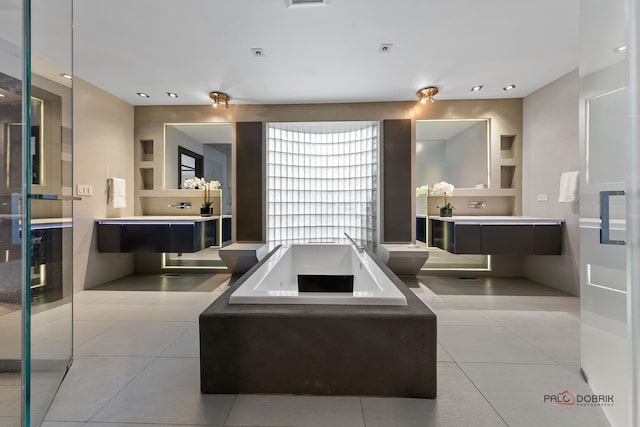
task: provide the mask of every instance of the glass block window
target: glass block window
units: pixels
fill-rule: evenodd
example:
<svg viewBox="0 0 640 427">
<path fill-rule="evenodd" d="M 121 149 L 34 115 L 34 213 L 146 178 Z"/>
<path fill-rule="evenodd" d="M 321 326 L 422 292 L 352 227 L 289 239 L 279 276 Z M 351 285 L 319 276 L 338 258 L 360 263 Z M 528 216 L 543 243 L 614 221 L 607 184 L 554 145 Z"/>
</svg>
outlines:
<svg viewBox="0 0 640 427">
<path fill-rule="evenodd" d="M 377 242 L 378 228 L 378 152 L 379 122 L 312 122 L 308 123 L 268 123 L 267 144 L 267 241 L 277 243 L 299 243 L 343 241 L 345 232 L 359 243 L 374 247 Z"/>
</svg>

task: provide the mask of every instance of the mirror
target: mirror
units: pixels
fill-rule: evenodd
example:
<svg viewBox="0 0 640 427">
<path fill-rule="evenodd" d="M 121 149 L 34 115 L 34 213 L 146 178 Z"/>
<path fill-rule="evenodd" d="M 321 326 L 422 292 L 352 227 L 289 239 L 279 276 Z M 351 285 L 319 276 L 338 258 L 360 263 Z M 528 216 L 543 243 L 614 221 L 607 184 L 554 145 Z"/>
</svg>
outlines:
<svg viewBox="0 0 640 427">
<path fill-rule="evenodd" d="M 216 180 L 221 183 L 222 195 L 222 214 L 231 215 L 231 170 L 232 160 L 231 155 L 232 133 L 232 125 L 228 123 L 195 123 L 193 124 L 165 124 L 165 189 L 175 189 L 182 188 L 182 184 L 186 178 L 203 177 L 208 180 Z"/>
<path fill-rule="evenodd" d="M 436 182 L 445 181 L 453 185 L 457 188 L 487 188 L 489 171 L 489 124 L 487 119 L 470 120 L 424 120 L 416 121 L 416 186 L 427 185 L 431 188 Z"/>
</svg>

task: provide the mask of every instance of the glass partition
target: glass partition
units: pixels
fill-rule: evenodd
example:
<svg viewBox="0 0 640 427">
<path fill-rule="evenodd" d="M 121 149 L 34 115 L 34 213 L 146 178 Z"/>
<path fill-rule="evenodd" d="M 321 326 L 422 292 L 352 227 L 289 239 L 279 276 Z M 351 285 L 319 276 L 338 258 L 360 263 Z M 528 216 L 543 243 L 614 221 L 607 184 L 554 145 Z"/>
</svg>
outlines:
<svg viewBox="0 0 640 427">
<path fill-rule="evenodd" d="M 72 209 L 71 82 L 60 74 L 71 74 L 71 0 L 32 3 L 28 0 L 21 2 L 0 2 L 0 148 L 3 157 L 0 163 L 0 253 L 0 397 L 0 426 L 36 426 L 40 424 L 65 374 L 72 355 L 72 254 L 71 215 Z"/>
<path fill-rule="evenodd" d="M 28 385 L 28 372 L 23 371 L 23 356 L 22 339 L 26 331 L 23 326 L 25 319 L 28 315 L 29 304 L 24 304 L 23 291 L 23 280 L 24 270 L 21 225 L 24 221 L 23 198 L 23 180 L 25 176 L 22 166 L 21 149 L 15 152 L 18 161 L 10 162 L 8 149 L 12 142 L 22 143 L 23 133 L 23 113 L 25 109 L 22 83 L 22 59 L 23 55 L 22 38 L 22 8 L 2 1 L 0 7 L 0 98 L 0 148 L 2 152 L 0 170 L 4 179 L 0 180 L 0 278 L 0 350 L 0 426 L 22 426 L 22 384 Z M 9 188 L 9 176 L 18 176 L 17 188 Z"/>
</svg>

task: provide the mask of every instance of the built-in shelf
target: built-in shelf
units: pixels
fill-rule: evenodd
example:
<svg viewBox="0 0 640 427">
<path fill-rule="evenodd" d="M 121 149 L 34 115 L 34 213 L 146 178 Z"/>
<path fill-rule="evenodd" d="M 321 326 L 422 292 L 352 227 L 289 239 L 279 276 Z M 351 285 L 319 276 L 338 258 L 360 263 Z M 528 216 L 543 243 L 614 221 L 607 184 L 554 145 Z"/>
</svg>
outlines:
<svg viewBox="0 0 640 427">
<path fill-rule="evenodd" d="M 154 187 L 154 180 L 153 173 L 154 169 L 152 168 L 139 168 L 141 181 L 141 188 L 145 190 L 152 190 Z"/>
<path fill-rule="evenodd" d="M 516 170 L 516 165 L 500 165 L 500 180 L 501 178 L 500 187 L 504 189 L 514 188 L 515 181 L 514 178 Z"/>
<path fill-rule="evenodd" d="M 501 135 L 501 142 L 500 159 L 514 159 L 514 147 L 515 135 Z"/>
<path fill-rule="evenodd" d="M 154 161 L 154 140 L 140 140 L 140 161 Z"/>
</svg>

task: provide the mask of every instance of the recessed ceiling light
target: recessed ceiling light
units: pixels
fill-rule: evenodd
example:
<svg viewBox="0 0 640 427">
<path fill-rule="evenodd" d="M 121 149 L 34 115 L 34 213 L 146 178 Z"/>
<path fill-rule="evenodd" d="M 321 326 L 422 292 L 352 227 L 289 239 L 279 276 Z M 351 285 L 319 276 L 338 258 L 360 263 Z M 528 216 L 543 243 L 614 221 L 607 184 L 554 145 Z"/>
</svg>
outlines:
<svg viewBox="0 0 640 427">
<path fill-rule="evenodd" d="M 145 98 L 149 98 L 149 95 L 145 93 L 141 92 L 138 92 L 137 95 L 139 95 L 141 97 Z"/>
<path fill-rule="evenodd" d="M 386 43 L 388 44 L 381 44 L 379 48 L 378 52 L 383 53 L 389 53 L 391 49 L 392 45 L 393 44 Z"/>
<path fill-rule="evenodd" d="M 72 78 L 72 76 L 68 74 L 64 73 L 60 74 L 61 77 L 71 80 Z"/>
<path fill-rule="evenodd" d="M 483 86 L 484 85 L 478 85 L 471 88 L 472 93 L 473 92 L 482 90 Z"/>
<path fill-rule="evenodd" d="M 252 51 L 253 56 L 260 57 L 266 56 L 265 55 L 264 50 L 261 48 L 251 48 L 251 53 Z"/>
<path fill-rule="evenodd" d="M 503 90 L 507 91 L 516 88 L 516 85 L 512 84 L 509 85 L 504 87 L 503 86 Z"/>
<path fill-rule="evenodd" d="M 178 98 L 178 95 L 176 93 L 168 92 L 167 91 L 167 95 L 172 98 Z"/>
<path fill-rule="evenodd" d="M 329 0 L 286 0 L 286 7 L 308 6 L 327 6 L 329 2 Z"/>
<path fill-rule="evenodd" d="M 626 50 L 626 46 L 623 45 L 623 46 L 618 47 L 614 49 L 615 54 L 616 53 L 619 53 Z"/>
</svg>

